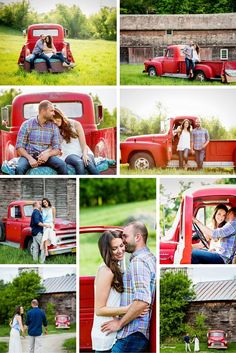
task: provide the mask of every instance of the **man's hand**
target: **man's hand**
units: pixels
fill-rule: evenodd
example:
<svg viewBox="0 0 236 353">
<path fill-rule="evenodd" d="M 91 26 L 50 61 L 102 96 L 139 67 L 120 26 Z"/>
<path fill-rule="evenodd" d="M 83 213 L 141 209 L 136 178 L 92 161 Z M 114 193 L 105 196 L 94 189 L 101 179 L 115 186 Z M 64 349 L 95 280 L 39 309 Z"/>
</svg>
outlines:
<svg viewBox="0 0 236 353">
<path fill-rule="evenodd" d="M 51 155 L 47 152 L 44 152 L 40 153 L 40 154 L 38 158 L 38 163 L 39 165 L 43 164 L 47 162 L 50 156 Z"/>
<path fill-rule="evenodd" d="M 38 161 L 32 157 L 29 157 L 28 161 L 31 167 L 34 168 L 38 166 Z"/>
<path fill-rule="evenodd" d="M 116 318 L 114 319 L 109 321 L 104 323 L 104 324 L 101 325 L 101 331 L 107 335 L 108 335 L 113 332 L 115 332 L 121 329 L 121 326 L 120 319 Z"/>
<path fill-rule="evenodd" d="M 46 335 L 48 335 L 48 331 L 46 327 L 44 333 Z"/>
<path fill-rule="evenodd" d="M 45 224 L 44 227 L 48 228 L 52 228 L 50 224 Z"/>
</svg>

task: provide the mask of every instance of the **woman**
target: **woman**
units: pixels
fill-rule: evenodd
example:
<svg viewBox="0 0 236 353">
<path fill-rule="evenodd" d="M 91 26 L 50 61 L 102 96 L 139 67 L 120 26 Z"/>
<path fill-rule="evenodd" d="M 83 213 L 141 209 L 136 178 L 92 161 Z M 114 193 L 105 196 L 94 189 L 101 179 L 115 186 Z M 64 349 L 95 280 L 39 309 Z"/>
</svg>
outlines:
<svg viewBox="0 0 236 353">
<path fill-rule="evenodd" d="M 198 336 L 196 334 L 193 340 L 194 346 L 194 352 L 199 352 L 200 351 L 199 340 Z"/>
<path fill-rule="evenodd" d="M 63 66 L 70 67 L 74 67 L 75 65 L 66 59 L 61 52 L 57 52 L 57 51 L 53 43 L 53 41 L 52 36 L 48 35 L 45 38 L 43 49 L 43 53 L 52 59 L 57 59 L 61 61 Z"/>
<path fill-rule="evenodd" d="M 75 168 L 76 174 L 81 175 L 86 174 L 86 170 L 90 174 L 94 175 L 98 175 L 99 173 L 96 167 L 93 154 L 87 145 L 86 142 L 84 131 L 81 124 L 74 120 L 66 118 L 62 112 L 57 108 L 54 109 L 55 114 L 53 119 L 54 123 L 58 126 L 61 135 L 63 139 L 61 145 L 61 154 L 60 158 L 64 160 L 66 163 L 71 165 Z"/>
<path fill-rule="evenodd" d="M 124 290 L 122 276 L 121 263 L 124 257 L 125 250 L 125 246 L 122 240 L 120 232 L 112 230 L 110 231 L 105 231 L 101 236 L 98 242 L 99 250 L 104 262 L 99 268 L 95 280 L 95 302 L 94 306 L 95 310 L 94 317 L 93 326 L 91 334 L 92 338 L 92 346 L 96 353 L 102 352 L 105 353 L 111 352 L 111 349 L 116 339 L 116 332 L 107 335 L 101 332 L 101 324 L 110 320 L 115 316 L 124 315 L 128 310 L 130 306 L 120 307 L 121 294 Z"/>
<path fill-rule="evenodd" d="M 55 231 L 54 229 L 55 225 L 56 211 L 55 207 L 52 207 L 51 203 L 48 198 L 43 198 L 42 201 L 42 211 L 43 223 L 48 224 L 52 227 L 48 228 L 44 228 L 43 233 L 42 241 L 41 245 L 41 249 L 43 249 L 45 253 L 45 256 L 48 256 L 48 246 L 52 244 L 55 245 L 57 244 L 57 240 Z"/>
<path fill-rule="evenodd" d="M 9 353 L 22 353 L 22 347 L 20 337 L 20 330 L 22 333 L 23 338 L 25 334 L 23 324 L 23 316 L 24 310 L 22 306 L 17 306 L 15 310 L 14 316 L 10 324 L 11 327 L 9 345 Z"/>
<path fill-rule="evenodd" d="M 174 137 L 177 133 L 179 138 L 177 149 L 179 156 L 179 168 L 183 168 L 183 162 L 185 162 L 184 170 L 188 168 L 188 159 L 191 146 L 191 141 L 192 137 L 191 132 L 191 125 L 189 120 L 185 119 L 179 127 L 175 130 L 174 131 Z"/>
<path fill-rule="evenodd" d="M 190 77 L 192 78 L 194 75 L 194 71 L 196 63 L 200 62 L 200 46 L 199 48 L 198 44 L 194 44 L 193 47 L 193 48 L 192 65 L 190 71 Z"/>
</svg>

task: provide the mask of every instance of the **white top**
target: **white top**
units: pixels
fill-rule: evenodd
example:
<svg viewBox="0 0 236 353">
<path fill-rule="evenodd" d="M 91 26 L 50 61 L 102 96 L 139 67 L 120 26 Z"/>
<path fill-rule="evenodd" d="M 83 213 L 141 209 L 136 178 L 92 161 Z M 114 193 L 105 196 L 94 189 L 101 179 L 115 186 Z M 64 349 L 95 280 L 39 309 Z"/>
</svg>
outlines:
<svg viewBox="0 0 236 353">
<path fill-rule="evenodd" d="M 49 224 L 53 223 L 53 216 L 52 207 L 48 207 L 46 208 L 42 208 L 43 223 L 45 223 Z"/>
<path fill-rule="evenodd" d="M 194 352 L 199 352 L 200 350 L 199 344 L 199 340 L 196 336 L 194 339 Z"/>
<path fill-rule="evenodd" d="M 192 60 L 195 62 L 200 62 L 200 57 L 197 53 L 197 52 L 194 48 L 193 53 Z"/>
<path fill-rule="evenodd" d="M 190 149 L 190 133 L 187 131 L 183 130 L 181 134 L 180 133 L 179 141 L 177 147 L 177 151 L 183 151 L 185 149 Z"/>
<path fill-rule="evenodd" d="M 94 316 L 93 325 L 91 333 L 92 343 L 92 349 L 98 351 L 103 351 L 110 350 L 114 344 L 116 340 L 116 332 L 106 335 L 106 333 L 101 332 L 101 326 L 103 323 L 113 319 L 113 317 L 111 317 L 97 316 L 95 313 Z M 111 288 L 106 305 L 108 307 L 120 307 L 121 297 L 121 293 L 117 292 L 114 288 Z M 96 284 L 95 286 L 95 293 L 96 291 Z M 104 264 L 101 266 L 105 266 Z"/>
<path fill-rule="evenodd" d="M 61 145 L 61 149 L 62 155 L 59 157 L 63 160 L 65 160 L 68 156 L 72 154 L 82 157 L 83 152 L 82 149 L 80 142 L 79 137 L 77 138 L 71 138 L 69 143 L 67 143 L 63 138 Z M 70 120 L 70 122 L 74 131 L 76 131 L 75 126 L 75 122 L 72 120 Z M 87 145 L 88 151 L 88 153 L 93 155 L 93 154 L 89 147 Z"/>
</svg>

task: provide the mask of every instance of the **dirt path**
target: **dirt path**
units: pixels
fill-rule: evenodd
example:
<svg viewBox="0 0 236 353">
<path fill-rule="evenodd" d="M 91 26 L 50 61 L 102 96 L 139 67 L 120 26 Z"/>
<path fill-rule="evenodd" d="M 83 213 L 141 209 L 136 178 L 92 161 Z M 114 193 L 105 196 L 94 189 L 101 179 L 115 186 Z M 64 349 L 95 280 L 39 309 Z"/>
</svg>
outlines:
<svg viewBox="0 0 236 353">
<path fill-rule="evenodd" d="M 42 336 L 42 352 L 59 353 L 65 353 L 65 350 L 63 350 L 63 344 L 66 339 L 72 338 L 76 336 L 76 334 L 74 333 L 64 333 L 62 334 L 53 334 L 46 336 Z M 23 353 L 29 353 L 29 350 L 28 337 L 24 338 L 26 339 L 21 338 Z M 9 337 L 0 337 L 0 341 L 4 342 L 8 342 L 9 341 Z"/>
</svg>

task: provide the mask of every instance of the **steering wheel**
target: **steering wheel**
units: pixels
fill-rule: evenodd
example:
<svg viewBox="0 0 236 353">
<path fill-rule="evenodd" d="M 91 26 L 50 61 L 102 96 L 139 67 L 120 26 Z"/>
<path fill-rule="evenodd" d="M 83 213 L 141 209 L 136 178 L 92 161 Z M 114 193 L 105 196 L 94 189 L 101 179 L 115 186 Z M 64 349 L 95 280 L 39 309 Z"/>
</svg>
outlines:
<svg viewBox="0 0 236 353">
<path fill-rule="evenodd" d="M 197 224 L 193 223 L 193 226 L 194 230 L 196 233 L 198 237 L 203 244 L 208 250 L 209 248 L 209 244 L 205 236 Z"/>
</svg>

